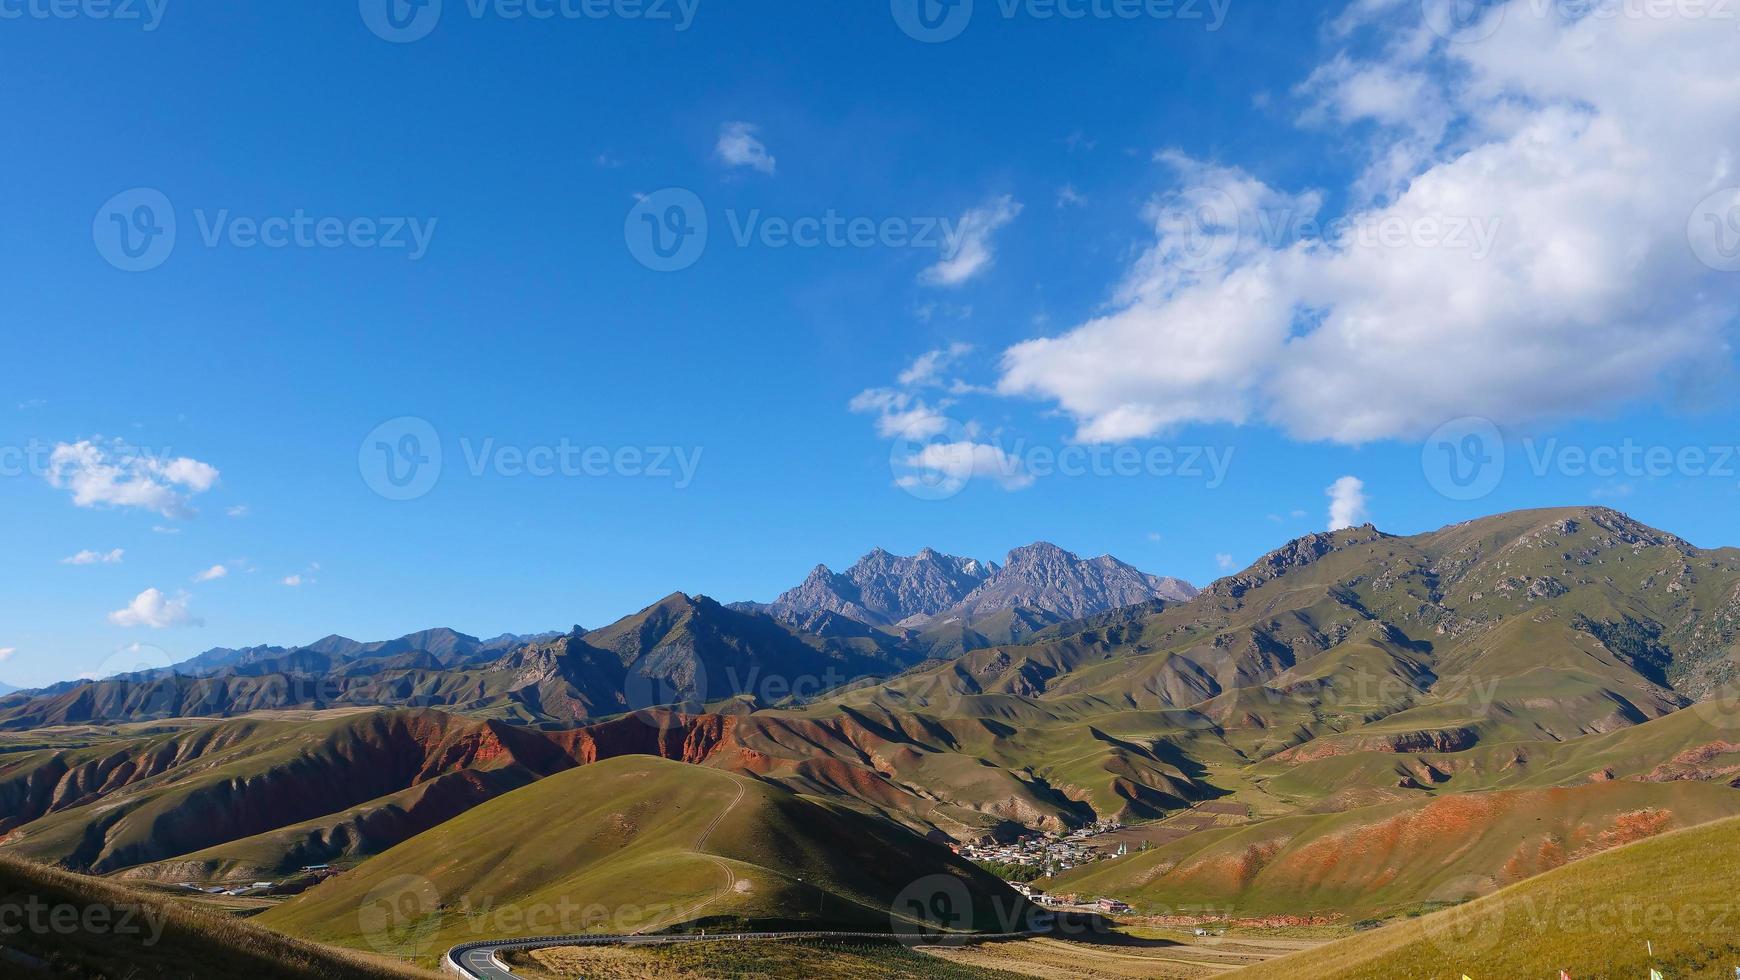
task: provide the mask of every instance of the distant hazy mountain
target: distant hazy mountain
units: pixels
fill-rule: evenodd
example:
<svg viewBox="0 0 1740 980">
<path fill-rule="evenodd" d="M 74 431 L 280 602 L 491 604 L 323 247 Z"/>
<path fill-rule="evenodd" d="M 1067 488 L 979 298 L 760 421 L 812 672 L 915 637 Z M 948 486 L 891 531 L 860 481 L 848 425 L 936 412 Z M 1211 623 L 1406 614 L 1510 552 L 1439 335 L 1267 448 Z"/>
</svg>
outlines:
<svg viewBox="0 0 1740 980">
<path fill-rule="evenodd" d="M 1150 575 L 1109 556 L 1085 560 L 1050 543 L 1041 542 L 1011 551 L 1005 565 L 942 554 L 927 548 L 914 557 L 896 556 L 877 548 L 841 574 L 819 565 L 801 585 L 781 595 L 764 609 L 788 621 L 809 612 L 830 611 L 870 624 L 926 630 L 948 624 L 971 623 L 1012 610 L 1025 610 L 1028 614 L 993 626 L 988 636 L 991 642 L 1007 642 L 1050 624 L 1156 599 L 1185 601 L 1197 594 L 1193 586 L 1179 579 Z"/>
<path fill-rule="evenodd" d="M 258 648 L 201 655 L 197 669 L 167 669 L 64 684 L 12 700 L 0 710 L 0 728 L 211 715 L 222 717 L 255 710 L 365 705 L 461 707 L 512 721 L 571 724 L 648 706 L 681 703 L 693 706 L 745 694 L 767 703 L 814 696 L 851 680 L 895 674 L 925 658 L 895 635 L 838 614 L 817 611 L 798 626 L 760 612 L 728 608 L 708 598 L 677 593 L 602 629 L 482 641 L 444 628 L 366 645 L 336 635 L 296 649 Z"/>
<path fill-rule="evenodd" d="M 357 661 L 395 658 L 418 653 L 428 654 L 440 666 L 454 666 L 490 660 L 515 647 L 563 635 L 555 632 L 525 635 L 505 634 L 487 641 L 448 628 L 435 628 L 384 641 L 362 642 L 334 634 L 300 647 L 258 646 L 240 649 L 216 648 L 174 665 L 171 671 L 200 677 L 226 668 L 245 675 L 257 675 L 295 668 L 303 671 L 326 670 Z"/>
</svg>

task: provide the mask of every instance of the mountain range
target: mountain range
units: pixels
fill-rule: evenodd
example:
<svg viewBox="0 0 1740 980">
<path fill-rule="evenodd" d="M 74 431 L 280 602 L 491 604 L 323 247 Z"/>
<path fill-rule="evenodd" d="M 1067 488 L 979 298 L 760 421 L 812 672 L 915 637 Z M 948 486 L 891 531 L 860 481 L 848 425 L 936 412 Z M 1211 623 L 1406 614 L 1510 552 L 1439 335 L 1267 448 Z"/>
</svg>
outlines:
<svg viewBox="0 0 1740 980">
<path fill-rule="evenodd" d="M 706 597 L 677 593 L 599 630 L 500 636 L 486 641 L 448 628 L 429 629 L 387 641 L 361 642 L 334 634 L 300 647 L 216 648 L 172 666 L 97 680 L 66 682 L 13 698 L 0 695 L 0 729 L 199 715 L 227 716 L 258 710 L 351 706 L 450 707 L 517 722 L 565 726 L 657 704 L 693 704 L 745 695 L 758 705 L 814 696 L 849 682 L 890 676 L 919 663 L 1030 635 L 1070 619 L 1073 612 L 1097 612 L 1130 602 L 1193 596 L 1189 584 L 1143 573 L 1110 557 L 1083 560 L 1048 543 L 1013 550 L 1005 567 L 927 550 L 909 559 L 874 550 L 842 576 L 819 572 L 772 604 L 736 603 L 726 606 Z"/>
<path fill-rule="evenodd" d="M 0 698 L 0 738 L 24 739 L 0 764 L 0 848 L 81 870 L 176 881 L 176 876 L 265 878 L 313 862 L 370 868 L 377 856 L 509 797 L 554 813 L 608 781 L 546 782 L 603 761 L 653 756 L 779 790 L 755 805 L 809 813 L 797 800 L 817 800 L 879 822 L 891 841 L 1004 839 L 1108 820 L 1130 823 L 1129 854 L 1064 871 L 1043 885 L 1054 890 L 1114 896 L 1150 910 L 1201 902 L 1237 913 L 1333 920 L 1394 915 L 1431 900 L 1451 883 L 1488 891 L 1640 838 L 1740 814 L 1740 549 L 1705 549 L 1602 507 L 1504 514 L 1404 537 L 1367 526 L 1295 538 L 1185 602 L 1142 594 L 1136 602 L 1054 623 L 1044 605 L 1012 605 L 976 619 L 1032 624 L 1017 640 L 988 642 L 935 658 L 924 645 L 970 597 L 1049 602 L 1072 589 L 1094 603 L 1129 596 L 1103 570 L 1093 586 L 1033 570 L 1096 567 L 1043 549 L 993 568 L 925 553 L 910 559 L 871 554 L 851 591 L 796 589 L 764 611 L 677 593 L 620 622 L 513 645 L 488 660 L 443 637 L 441 654 L 389 643 L 364 653 L 302 649 L 194 676 L 128 678 Z M 355 929 L 324 913 L 282 915 L 307 935 Z M 845 880 L 832 894 L 881 895 L 886 883 Z M 343 712 L 248 714 L 261 707 L 344 708 Z M 738 868 L 783 866 L 743 851 Z M 317 683 L 318 698 L 285 697 L 301 683 Z M 325 672 L 295 675 L 283 656 Z M 1008 583 L 1052 582 L 1051 591 L 1029 591 Z M 611 813 L 642 813 L 628 796 Z"/>
</svg>

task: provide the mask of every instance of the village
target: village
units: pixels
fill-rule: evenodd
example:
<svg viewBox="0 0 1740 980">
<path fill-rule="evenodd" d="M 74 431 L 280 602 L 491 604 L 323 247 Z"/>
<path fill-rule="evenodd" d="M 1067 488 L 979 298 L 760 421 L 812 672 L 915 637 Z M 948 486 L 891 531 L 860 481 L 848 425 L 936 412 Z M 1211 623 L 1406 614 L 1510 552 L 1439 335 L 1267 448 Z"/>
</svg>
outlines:
<svg viewBox="0 0 1740 980">
<path fill-rule="evenodd" d="M 1025 834 L 1007 843 L 988 839 L 952 847 L 961 857 L 996 870 L 1020 869 L 1035 878 L 1053 875 L 1090 863 L 1125 855 L 1129 852 L 1128 843 L 1107 841 L 1101 839 L 1124 828 L 1118 821 L 1104 820 L 1066 833 L 1052 831 Z M 1050 907 L 1086 907 L 1103 912 L 1129 912 L 1129 906 L 1117 900 L 1102 899 L 1089 906 L 1078 906 L 1076 894 L 1051 895 L 1033 887 L 1025 880 L 1011 880 L 1013 889 L 1040 905 Z M 1026 874 L 1011 876 L 1004 877 L 1026 878 Z"/>
<path fill-rule="evenodd" d="M 204 885 L 194 882 L 177 882 L 178 887 L 206 895 L 230 897 L 259 897 L 273 895 L 294 894 L 317 882 L 338 873 L 329 864 L 303 866 L 299 872 L 286 881 L 257 881 L 247 884 L 230 884 Z"/>
</svg>

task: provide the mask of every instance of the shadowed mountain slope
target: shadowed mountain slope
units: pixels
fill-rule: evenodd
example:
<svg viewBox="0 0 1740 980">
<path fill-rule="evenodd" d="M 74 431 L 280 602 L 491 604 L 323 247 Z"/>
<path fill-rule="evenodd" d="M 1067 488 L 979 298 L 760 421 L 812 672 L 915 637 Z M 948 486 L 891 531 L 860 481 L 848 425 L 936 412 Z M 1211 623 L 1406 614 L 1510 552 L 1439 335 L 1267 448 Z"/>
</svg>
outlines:
<svg viewBox="0 0 1740 980">
<path fill-rule="evenodd" d="M 882 821 L 745 776 L 642 756 L 609 760 L 558 775 L 502 797 L 404 843 L 260 916 L 261 923 L 299 935 L 347 945 L 367 945 L 356 911 L 384 891 L 407 886 L 417 892 L 430 923 L 408 955 L 426 957 L 466 938 L 618 931 L 650 932 L 713 919 L 763 921 L 889 932 L 908 914 L 895 899 L 913 882 L 931 875 L 945 876 L 966 900 L 961 928 L 1002 929 L 997 909 L 1019 920 L 1029 908 L 1009 887 L 938 846 Z"/>
<path fill-rule="evenodd" d="M 241 976 L 270 980 L 407 980 L 436 976 L 382 957 L 366 956 L 287 937 L 234 918 L 193 910 L 148 892 L 0 856 L 0 903 L 24 913 L 8 923 L 0 971 L 10 978 L 59 976 L 228 980 Z M 50 910 L 34 927 L 26 916 L 31 908 Z"/>
</svg>

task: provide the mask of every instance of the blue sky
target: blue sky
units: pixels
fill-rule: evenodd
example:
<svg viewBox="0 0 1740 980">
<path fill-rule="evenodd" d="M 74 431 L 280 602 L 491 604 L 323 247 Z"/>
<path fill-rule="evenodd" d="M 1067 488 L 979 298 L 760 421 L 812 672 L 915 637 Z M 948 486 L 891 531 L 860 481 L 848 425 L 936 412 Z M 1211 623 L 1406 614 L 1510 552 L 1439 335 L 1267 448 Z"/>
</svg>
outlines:
<svg viewBox="0 0 1740 980">
<path fill-rule="evenodd" d="M 0 41 L 15 96 L 0 106 L 13 145 L 0 160 L 9 206 L 1 444 L 0 681 L 25 686 L 225 645 L 307 642 L 330 632 L 375 639 L 440 624 L 478 634 L 601 625 L 674 590 L 766 600 L 822 561 L 839 568 L 874 546 L 994 557 L 1038 538 L 1202 583 L 1336 517 L 1410 533 L 1509 508 L 1604 502 L 1703 545 L 1739 543 L 1730 369 L 1740 235 L 1735 92 L 1719 73 L 1688 96 L 1684 74 L 1728 62 L 1734 24 L 1592 15 L 1581 5 L 1493 4 L 1446 26 L 1436 0 L 1131 5 L 1131 17 L 1044 18 L 1045 4 L 979 1 L 956 37 L 915 40 L 885 4 L 697 4 L 686 25 L 619 2 L 610 16 L 514 17 L 515 4 L 449 0 L 417 39 L 384 40 L 373 0 L 316 7 L 169 3 L 128 21 L 12 4 Z M 662 272 L 648 236 L 673 207 L 707 241 Z M 386 478 L 439 445 L 441 462 L 404 488 Z M 808 219 L 838 233 L 814 248 L 784 241 Z M 1593 72 L 1618 57 L 1635 66 L 1621 89 Z M 557 471 L 531 476 L 516 453 Z"/>
</svg>

